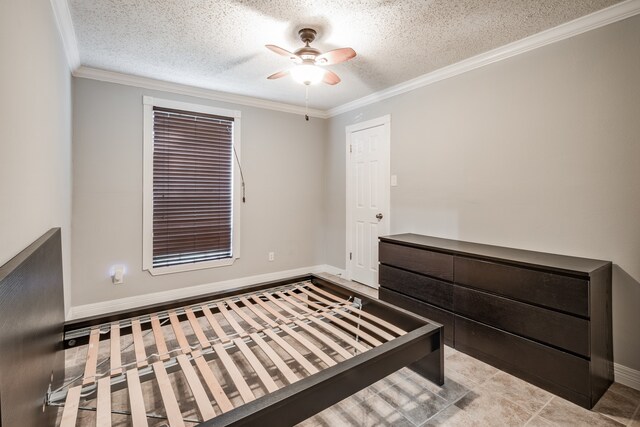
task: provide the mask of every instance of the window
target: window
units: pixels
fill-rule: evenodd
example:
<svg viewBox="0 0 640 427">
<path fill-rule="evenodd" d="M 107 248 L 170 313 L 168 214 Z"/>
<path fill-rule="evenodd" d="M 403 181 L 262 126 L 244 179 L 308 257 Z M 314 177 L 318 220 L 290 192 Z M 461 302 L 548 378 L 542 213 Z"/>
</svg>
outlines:
<svg viewBox="0 0 640 427">
<path fill-rule="evenodd" d="M 229 265 L 239 257 L 239 183 L 234 179 L 236 166 L 234 157 L 240 155 L 240 112 L 198 105 L 144 97 L 144 151 L 143 268 L 154 274 L 160 274 Z"/>
</svg>

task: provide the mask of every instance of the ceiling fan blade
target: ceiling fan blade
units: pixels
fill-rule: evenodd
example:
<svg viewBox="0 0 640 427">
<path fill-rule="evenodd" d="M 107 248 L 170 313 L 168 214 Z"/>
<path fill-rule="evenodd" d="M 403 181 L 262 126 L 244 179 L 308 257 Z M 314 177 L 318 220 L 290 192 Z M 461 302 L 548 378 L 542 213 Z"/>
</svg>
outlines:
<svg viewBox="0 0 640 427">
<path fill-rule="evenodd" d="M 295 54 L 275 45 L 265 45 L 265 47 L 274 52 L 282 56 L 286 56 L 293 60 L 297 62 L 301 62 L 302 60 L 299 56 L 295 55 Z"/>
<path fill-rule="evenodd" d="M 267 77 L 267 79 L 276 79 L 281 78 L 289 74 L 289 70 L 284 70 L 275 73 Z"/>
<path fill-rule="evenodd" d="M 332 85 L 338 84 L 341 80 L 338 75 L 333 72 L 329 70 L 325 70 L 325 74 L 322 82 Z"/>
<path fill-rule="evenodd" d="M 351 48 L 341 48 L 332 50 L 318 56 L 315 60 L 316 65 L 331 65 L 336 64 L 347 61 L 351 59 L 356 56 L 356 52 Z"/>
</svg>

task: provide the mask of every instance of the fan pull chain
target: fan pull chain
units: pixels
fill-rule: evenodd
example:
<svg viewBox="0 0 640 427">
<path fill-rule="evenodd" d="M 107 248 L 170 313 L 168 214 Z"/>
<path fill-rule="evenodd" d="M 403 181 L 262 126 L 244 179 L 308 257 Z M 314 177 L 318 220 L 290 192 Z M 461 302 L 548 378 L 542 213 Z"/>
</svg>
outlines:
<svg viewBox="0 0 640 427">
<path fill-rule="evenodd" d="M 309 86 L 307 85 L 305 85 L 305 120 L 308 121 L 309 121 L 308 108 L 308 102 Z"/>
</svg>

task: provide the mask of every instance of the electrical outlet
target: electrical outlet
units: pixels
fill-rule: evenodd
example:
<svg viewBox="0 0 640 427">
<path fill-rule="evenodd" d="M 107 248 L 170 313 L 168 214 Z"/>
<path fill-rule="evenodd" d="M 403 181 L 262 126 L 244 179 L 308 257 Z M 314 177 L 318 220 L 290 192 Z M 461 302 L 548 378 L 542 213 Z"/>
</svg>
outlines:
<svg viewBox="0 0 640 427">
<path fill-rule="evenodd" d="M 268 261 L 272 262 L 273 261 L 275 260 L 275 253 L 273 252 L 269 252 L 268 255 Z"/>
<path fill-rule="evenodd" d="M 122 265 L 117 265 L 113 267 L 112 280 L 113 284 L 116 285 L 120 285 L 124 284 L 125 267 Z"/>
</svg>

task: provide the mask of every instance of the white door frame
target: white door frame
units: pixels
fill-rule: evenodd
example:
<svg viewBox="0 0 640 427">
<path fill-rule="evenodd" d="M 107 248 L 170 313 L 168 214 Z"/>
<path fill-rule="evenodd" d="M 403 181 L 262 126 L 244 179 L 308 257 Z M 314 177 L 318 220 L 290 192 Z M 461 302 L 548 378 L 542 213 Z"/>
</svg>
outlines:
<svg viewBox="0 0 640 427">
<path fill-rule="evenodd" d="M 383 173 L 387 177 L 384 181 L 383 196 L 383 217 L 385 220 L 381 231 L 384 236 L 390 234 L 390 127 L 391 115 L 386 115 L 381 117 L 352 125 L 346 126 L 345 130 L 346 134 L 345 156 L 346 160 L 346 230 L 345 273 L 347 281 L 352 279 L 352 260 L 350 256 L 353 247 L 352 236 L 353 231 L 352 216 L 352 206 L 354 199 L 352 178 L 353 176 L 350 158 L 351 137 L 351 133 L 379 126 L 384 126 L 386 130 L 382 143 L 383 162 Z M 377 288 L 377 283 L 373 285 Z"/>
</svg>

